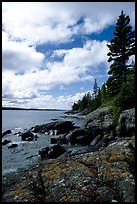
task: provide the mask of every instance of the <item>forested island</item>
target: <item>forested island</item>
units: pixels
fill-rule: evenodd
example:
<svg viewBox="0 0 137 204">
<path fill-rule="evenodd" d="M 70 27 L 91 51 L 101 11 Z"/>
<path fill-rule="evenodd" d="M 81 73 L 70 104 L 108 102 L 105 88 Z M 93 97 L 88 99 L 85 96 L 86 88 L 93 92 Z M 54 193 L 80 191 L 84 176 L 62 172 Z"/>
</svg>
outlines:
<svg viewBox="0 0 137 204">
<path fill-rule="evenodd" d="M 64 111 L 62 109 L 36 109 L 36 108 L 18 108 L 18 107 L 2 107 L 2 110 Z M 64 110 L 65 111 L 65 110 Z"/>
</svg>

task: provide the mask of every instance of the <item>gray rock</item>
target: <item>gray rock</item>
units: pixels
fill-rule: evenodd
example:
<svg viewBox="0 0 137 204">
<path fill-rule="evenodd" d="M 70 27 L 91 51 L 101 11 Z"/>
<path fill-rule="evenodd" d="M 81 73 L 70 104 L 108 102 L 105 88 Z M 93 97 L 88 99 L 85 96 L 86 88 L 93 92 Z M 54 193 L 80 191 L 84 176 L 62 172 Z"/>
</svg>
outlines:
<svg viewBox="0 0 137 204">
<path fill-rule="evenodd" d="M 106 147 L 108 145 L 109 141 L 107 137 L 102 137 L 98 142 L 96 145 L 96 149 L 100 148 L 101 147 Z"/>
<path fill-rule="evenodd" d="M 92 141 L 90 145 L 93 146 L 94 146 L 102 139 L 102 135 L 99 135 L 95 137 L 93 141 Z"/>
<path fill-rule="evenodd" d="M 122 198 L 122 202 L 134 202 L 135 200 L 135 194 L 133 193 L 135 190 L 135 184 L 132 182 L 131 182 L 130 178 L 123 178 L 125 179 L 121 179 L 120 181 L 117 181 L 117 186 L 119 193 Z"/>
<path fill-rule="evenodd" d="M 75 144 L 80 144 L 89 145 L 91 141 L 91 138 L 87 129 L 85 128 L 86 129 L 80 128 L 77 129 L 73 131 L 66 137 L 70 144 L 74 145 Z"/>
<path fill-rule="evenodd" d="M 58 121 L 55 125 L 55 127 L 53 127 L 57 130 L 57 134 L 62 134 L 70 132 L 70 131 L 75 129 L 75 127 L 72 121 Z"/>
<path fill-rule="evenodd" d="M 51 122 L 46 124 L 40 125 L 34 126 L 36 127 L 32 127 L 31 131 L 35 133 L 40 132 L 45 134 L 45 132 L 48 132 L 48 134 L 51 130 L 53 134 L 61 134 L 68 133 L 70 131 L 75 129 L 75 127 L 73 123 L 74 122 L 68 121 L 54 121 L 56 122 Z"/>
<path fill-rule="evenodd" d="M 19 145 L 14 143 L 10 145 L 9 144 L 8 148 L 14 148 L 18 146 Z"/>
<path fill-rule="evenodd" d="M 58 144 L 54 144 L 56 145 L 50 145 L 45 148 L 41 148 L 43 149 L 39 150 L 39 154 L 41 157 L 41 159 L 47 158 L 51 159 L 56 158 L 63 154 L 66 150 L 60 145 Z"/>
<path fill-rule="evenodd" d="M 27 131 L 25 132 L 20 134 L 22 141 L 33 141 L 35 137 L 33 133 L 31 131 Z"/>
<path fill-rule="evenodd" d="M 2 141 L 2 146 L 6 145 L 12 141 L 10 140 L 4 139 L 6 140 Z"/>
<path fill-rule="evenodd" d="M 8 134 L 12 133 L 12 131 L 11 130 L 7 130 L 2 133 L 2 137 Z"/>
<path fill-rule="evenodd" d="M 2 176 L 2 202 L 36 202 L 34 203 L 43 202 L 41 203 L 48 202 L 87 202 L 91 203 L 98 202 L 102 202 L 106 203 L 111 202 L 135 202 L 135 174 L 132 173 L 133 164 L 135 164 L 135 154 L 134 150 L 135 140 L 135 136 L 131 137 L 123 138 L 116 142 L 111 145 L 93 152 L 86 152 L 90 146 L 86 147 L 79 148 L 79 152 L 75 153 L 73 151 L 71 156 L 64 157 L 65 152 L 60 158 L 40 161 L 40 162 L 24 169 L 21 168 L 14 172 L 8 173 Z M 48 152 L 51 146 L 48 146 L 47 151 Z"/>
<path fill-rule="evenodd" d="M 65 135 L 63 135 L 59 136 L 51 137 L 50 140 L 51 144 L 57 144 L 55 143 L 60 144 L 67 144 L 68 142 L 68 141 Z"/>
<path fill-rule="evenodd" d="M 31 131 L 35 133 L 39 132 L 42 133 L 48 132 L 50 130 L 54 129 L 54 127 L 56 123 L 57 122 L 49 122 L 51 123 L 47 123 L 42 125 L 38 125 L 34 127 L 31 128 Z"/>
<path fill-rule="evenodd" d="M 118 125 L 119 136 L 124 137 L 130 136 L 130 137 L 134 135 L 135 135 L 135 108 L 127 110 L 126 110 L 121 113 L 119 118 L 118 121 L 119 124 Z"/>
<path fill-rule="evenodd" d="M 107 134 L 111 132 L 112 134 L 112 131 L 114 135 L 115 131 L 115 128 L 113 116 L 109 109 L 110 108 L 104 107 L 102 108 L 100 108 L 92 112 L 86 116 L 85 115 L 84 123 L 86 128 L 88 128 L 91 134 L 92 138 L 94 138 L 98 135 L 102 134 L 103 135 Z"/>
</svg>

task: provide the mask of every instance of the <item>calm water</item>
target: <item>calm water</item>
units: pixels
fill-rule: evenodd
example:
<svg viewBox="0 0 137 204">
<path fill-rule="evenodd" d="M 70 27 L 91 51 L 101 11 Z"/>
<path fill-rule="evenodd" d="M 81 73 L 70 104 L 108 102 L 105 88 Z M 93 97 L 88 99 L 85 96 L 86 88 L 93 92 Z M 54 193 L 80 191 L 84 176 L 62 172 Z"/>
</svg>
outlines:
<svg viewBox="0 0 137 204">
<path fill-rule="evenodd" d="M 22 110 L 2 110 L 2 131 L 9 129 L 20 128 L 27 128 L 40 124 L 42 124 L 50 122 L 51 119 L 58 119 L 62 116 L 63 116 L 65 111 L 40 111 Z"/>
<path fill-rule="evenodd" d="M 48 135 L 37 133 L 38 137 L 37 141 L 30 141 L 32 142 L 25 141 L 21 141 L 21 138 L 17 135 L 19 134 L 14 134 L 27 128 L 27 129 L 36 125 L 43 124 L 47 123 L 52 121 L 52 119 L 71 120 L 77 125 L 81 125 L 83 122 L 83 120 L 80 116 L 79 118 L 75 117 L 75 116 L 71 118 L 64 114 L 65 111 L 40 111 L 12 110 L 3 110 L 2 113 L 2 129 L 3 131 L 8 129 L 12 129 L 12 133 L 7 135 L 2 138 L 2 140 L 8 139 L 12 142 L 4 146 L 2 146 L 2 174 L 4 174 L 11 171 L 15 171 L 19 168 L 26 167 L 31 165 L 34 164 L 40 160 L 38 153 L 40 149 L 44 148 L 50 144 L 50 137 L 53 135 Z M 15 143 L 19 145 L 15 148 L 8 149 L 8 145 L 12 143 Z"/>
</svg>

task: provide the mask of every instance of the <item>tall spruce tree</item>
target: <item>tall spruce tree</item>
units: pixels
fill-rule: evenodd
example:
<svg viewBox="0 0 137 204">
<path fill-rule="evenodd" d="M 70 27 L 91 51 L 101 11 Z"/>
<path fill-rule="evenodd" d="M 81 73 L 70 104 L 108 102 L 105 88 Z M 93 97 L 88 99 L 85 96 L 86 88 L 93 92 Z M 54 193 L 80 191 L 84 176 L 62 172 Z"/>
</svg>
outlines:
<svg viewBox="0 0 137 204">
<path fill-rule="evenodd" d="M 128 73 L 128 67 L 127 62 L 129 59 L 129 57 L 135 54 L 135 31 L 132 31 L 132 26 L 128 23 L 130 23 L 130 19 L 128 15 L 124 14 L 124 13 L 122 9 L 121 14 L 118 19 L 116 24 L 114 33 L 114 37 L 110 42 L 110 44 L 107 44 L 108 47 L 110 51 L 107 55 L 109 56 L 108 62 L 113 62 L 110 67 L 110 69 L 108 73 L 110 76 L 106 82 L 107 87 L 109 92 L 109 95 L 113 97 L 114 96 L 119 92 L 120 88 L 121 85 L 125 82 L 127 73 Z"/>
<path fill-rule="evenodd" d="M 107 97 L 107 95 L 106 87 L 105 83 L 104 83 L 101 88 L 101 101 L 103 105 L 106 101 Z"/>
<path fill-rule="evenodd" d="M 93 98 L 97 98 L 99 90 L 99 88 L 97 84 L 97 81 L 96 78 L 94 83 L 93 90 L 93 95 L 92 93 Z"/>
</svg>

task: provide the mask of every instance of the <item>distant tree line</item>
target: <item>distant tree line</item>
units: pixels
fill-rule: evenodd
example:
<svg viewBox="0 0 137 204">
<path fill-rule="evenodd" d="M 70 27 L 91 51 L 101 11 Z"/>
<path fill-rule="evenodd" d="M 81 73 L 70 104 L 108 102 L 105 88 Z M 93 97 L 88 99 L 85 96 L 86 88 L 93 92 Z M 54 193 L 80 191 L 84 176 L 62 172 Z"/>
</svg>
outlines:
<svg viewBox="0 0 137 204">
<path fill-rule="evenodd" d="M 135 63 L 133 60 L 131 64 L 127 64 L 130 56 L 135 55 L 135 31 L 132 31 L 132 26 L 128 24 L 130 23 L 130 19 L 128 15 L 126 16 L 122 10 L 120 15 L 115 26 L 114 34 L 114 38 L 107 45 L 109 49 L 109 53 L 107 54 L 109 57 L 108 62 L 111 62 L 110 68 L 108 72 L 109 76 L 108 80 L 103 84 L 101 88 L 98 87 L 96 78 L 93 87 L 93 95 L 89 92 L 84 95 L 82 99 L 76 102 L 72 105 L 72 111 L 84 111 L 86 114 L 96 109 L 101 106 L 109 106 L 113 107 L 114 114 L 118 115 L 121 111 L 126 109 L 135 107 Z"/>
</svg>

